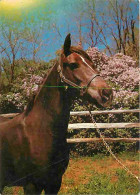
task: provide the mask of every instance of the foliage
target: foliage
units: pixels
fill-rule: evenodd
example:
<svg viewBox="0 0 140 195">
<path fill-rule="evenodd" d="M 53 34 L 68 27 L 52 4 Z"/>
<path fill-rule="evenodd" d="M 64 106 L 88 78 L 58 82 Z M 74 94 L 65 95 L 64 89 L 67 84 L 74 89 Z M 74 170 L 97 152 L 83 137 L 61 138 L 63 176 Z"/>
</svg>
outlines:
<svg viewBox="0 0 140 195">
<path fill-rule="evenodd" d="M 10 113 L 21 112 L 24 108 L 25 104 L 27 104 L 26 98 L 25 100 L 24 97 L 19 93 L 15 93 L 9 92 L 9 93 L 1 95 L 0 96 L 0 108 L 1 106 L 0 112 L 3 113 Z"/>
<path fill-rule="evenodd" d="M 50 68 L 51 65 L 52 67 L 52 62 L 49 64 L 45 62 L 36 63 L 32 61 L 26 61 L 27 64 L 25 68 L 22 67 L 21 70 L 20 68 L 16 74 L 16 77 L 13 83 L 7 86 L 7 84 L 5 83 L 3 83 L 3 90 L 2 88 L 3 94 L 0 95 L 0 113 L 20 112 L 23 111 L 24 107 L 25 107 L 32 96 L 34 93 L 35 95 L 37 91 L 43 80 L 44 76 L 45 73 L 46 75 L 46 70 Z M 26 74 L 26 78 L 25 76 Z M 8 91 L 7 89 L 8 87 Z"/>
</svg>

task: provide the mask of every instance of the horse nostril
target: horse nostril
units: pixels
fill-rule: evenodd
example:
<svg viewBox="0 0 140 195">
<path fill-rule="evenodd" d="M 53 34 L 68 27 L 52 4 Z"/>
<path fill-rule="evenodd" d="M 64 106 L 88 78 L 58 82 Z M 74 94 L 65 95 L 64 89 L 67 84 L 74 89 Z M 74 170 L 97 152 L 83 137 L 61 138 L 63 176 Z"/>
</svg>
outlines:
<svg viewBox="0 0 140 195">
<path fill-rule="evenodd" d="M 108 101 L 109 100 L 112 93 L 113 92 L 109 89 L 102 89 L 102 99 L 104 103 Z"/>
</svg>

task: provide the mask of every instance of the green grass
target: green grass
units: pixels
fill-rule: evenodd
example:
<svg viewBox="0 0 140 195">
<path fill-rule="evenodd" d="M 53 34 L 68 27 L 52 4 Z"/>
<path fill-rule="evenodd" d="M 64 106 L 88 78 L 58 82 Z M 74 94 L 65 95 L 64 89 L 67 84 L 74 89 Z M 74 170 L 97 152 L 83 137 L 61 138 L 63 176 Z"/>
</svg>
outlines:
<svg viewBox="0 0 140 195">
<path fill-rule="evenodd" d="M 121 195 L 138 194 L 139 190 L 138 189 L 138 184 L 135 179 L 134 179 L 129 176 L 121 169 L 117 169 L 116 172 L 117 177 L 118 177 L 117 181 L 112 181 L 112 177 L 114 177 L 114 175 L 101 173 L 101 174 L 94 172 L 93 171 L 92 176 L 91 178 L 87 184 L 82 184 L 73 188 L 72 188 L 65 193 L 66 194 L 70 194 L 74 195 L 79 194 L 103 194 L 110 195 L 108 194 L 115 195 Z"/>
</svg>

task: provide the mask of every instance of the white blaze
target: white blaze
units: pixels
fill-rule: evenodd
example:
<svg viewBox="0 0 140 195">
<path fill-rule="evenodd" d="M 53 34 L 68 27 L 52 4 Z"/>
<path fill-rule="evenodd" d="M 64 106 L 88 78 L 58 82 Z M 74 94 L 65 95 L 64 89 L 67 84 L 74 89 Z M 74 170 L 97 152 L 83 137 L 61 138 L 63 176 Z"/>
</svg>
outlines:
<svg viewBox="0 0 140 195">
<path fill-rule="evenodd" d="M 89 66 L 89 65 L 81 55 L 80 57 L 85 64 L 93 71 L 92 67 Z"/>
</svg>

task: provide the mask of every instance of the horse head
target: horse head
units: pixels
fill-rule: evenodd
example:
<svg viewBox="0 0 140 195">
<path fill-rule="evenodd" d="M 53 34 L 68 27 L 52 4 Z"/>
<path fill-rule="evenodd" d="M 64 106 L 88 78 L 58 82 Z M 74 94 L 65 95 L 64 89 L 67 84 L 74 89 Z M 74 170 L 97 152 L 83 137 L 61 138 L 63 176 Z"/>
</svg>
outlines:
<svg viewBox="0 0 140 195">
<path fill-rule="evenodd" d="M 104 79 L 100 76 L 99 72 L 95 67 L 91 59 L 86 52 L 76 47 L 71 46 L 71 40 L 70 35 L 69 33 L 65 39 L 64 44 L 64 46 L 61 55 L 60 63 L 61 69 L 61 79 L 67 84 L 76 88 L 80 88 L 81 92 L 81 96 L 82 94 L 88 101 L 96 103 L 99 107 L 99 105 L 105 107 L 109 106 L 112 100 L 113 96 L 112 90 L 108 85 Z"/>
</svg>

